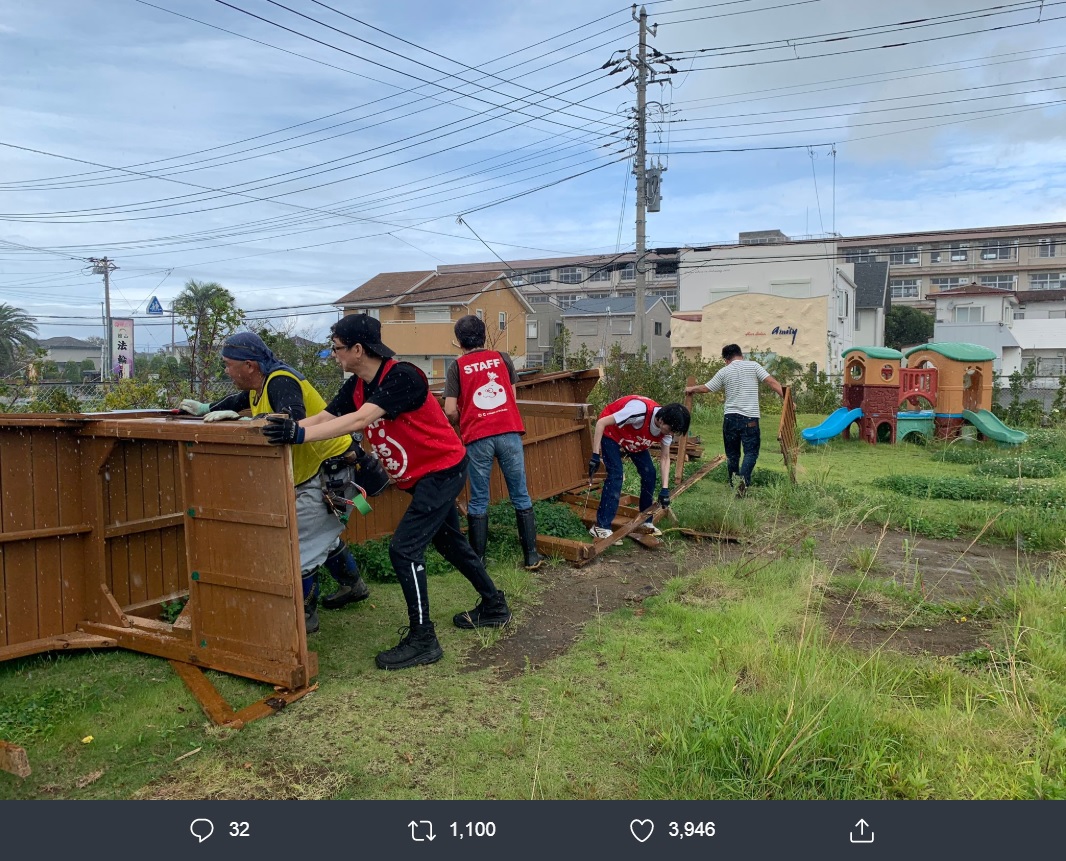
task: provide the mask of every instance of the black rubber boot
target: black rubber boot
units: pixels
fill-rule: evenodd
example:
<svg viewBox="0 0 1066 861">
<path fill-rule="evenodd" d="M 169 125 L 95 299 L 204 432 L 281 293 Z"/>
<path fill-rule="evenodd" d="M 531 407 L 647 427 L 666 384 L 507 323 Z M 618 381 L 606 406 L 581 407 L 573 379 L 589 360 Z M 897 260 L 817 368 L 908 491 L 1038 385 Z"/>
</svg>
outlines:
<svg viewBox="0 0 1066 861">
<path fill-rule="evenodd" d="M 511 614 L 503 591 L 497 591 L 495 595 L 489 599 L 482 598 L 472 610 L 457 614 L 453 618 L 453 622 L 456 627 L 467 629 L 486 627 L 501 627 L 507 624 L 511 619 Z"/>
<path fill-rule="evenodd" d="M 324 562 L 324 566 L 340 587 L 322 600 L 322 606 L 326 609 L 337 609 L 353 603 L 365 600 L 369 595 L 369 590 L 359 573 L 357 563 L 346 544 L 342 543 L 340 547 L 331 553 Z"/>
<path fill-rule="evenodd" d="M 316 572 L 309 573 L 302 576 L 304 600 L 305 630 L 308 635 L 315 633 L 319 630 L 319 620 L 317 612 L 320 591 Z"/>
<path fill-rule="evenodd" d="M 382 670 L 397 670 L 438 661 L 442 658 L 443 652 L 435 635 L 435 627 L 431 622 L 421 625 L 414 625 L 407 629 L 401 629 L 401 632 L 406 632 L 396 647 L 379 653 L 376 657 L 376 665 Z"/>
<path fill-rule="evenodd" d="M 467 514 L 468 532 L 468 539 L 471 546 L 480 559 L 484 560 L 487 543 L 488 521 L 488 515 L 475 515 Z"/>
<path fill-rule="evenodd" d="M 534 512 L 531 508 L 521 511 L 516 511 L 516 519 L 518 532 L 524 556 L 524 567 L 528 570 L 534 570 L 540 567 L 546 560 L 538 552 L 536 548 L 536 540 L 537 532 Z"/>
</svg>

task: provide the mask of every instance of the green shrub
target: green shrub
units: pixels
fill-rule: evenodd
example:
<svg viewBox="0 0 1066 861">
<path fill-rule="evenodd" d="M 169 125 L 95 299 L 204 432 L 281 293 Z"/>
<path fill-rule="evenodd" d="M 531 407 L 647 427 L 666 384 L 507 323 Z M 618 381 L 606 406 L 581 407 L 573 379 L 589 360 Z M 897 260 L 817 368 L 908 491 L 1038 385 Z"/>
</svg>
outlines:
<svg viewBox="0 0 1066 861">
<path fill-rule="evenodd" d="M 1029 455 L 1015 458 L 1004 458 L 988 460 L 975 466 L 973 472 L 979 475 L 1012 478 L 1051 478 L 1061 473 L 1063 468 L 1058 462 L 1046 457 Z"/>
</svg>

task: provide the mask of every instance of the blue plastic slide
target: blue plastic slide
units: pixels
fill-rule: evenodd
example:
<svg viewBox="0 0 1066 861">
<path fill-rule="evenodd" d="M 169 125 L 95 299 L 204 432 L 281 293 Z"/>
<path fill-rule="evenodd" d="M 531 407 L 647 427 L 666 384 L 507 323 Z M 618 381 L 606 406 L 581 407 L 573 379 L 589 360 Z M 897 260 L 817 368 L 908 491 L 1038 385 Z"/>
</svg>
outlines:
<svg viewBox="0 0 1066 861">
<path fill-rule="evenodd" d="M 1017 445 L 1025 442 L 1028 438 L 1026 433 L 1009 428 L 991 412 L 987 410 L 981 410 L 977 412 L 963 410 L 962 417 L 971 424 L 983 435 L 1004 444 Z"/>
<path fill-rule="evenodd" d="M 814 427 L 805 429 L 801 432 L 804 440 L 813 445 L 819 445 L 840 434 L 854 422 L 861 418 L 863 414 L 861 409 L 857 408 L 849 410 L 845 407 L 841 407 L 831 414 L 820 424 Z"/>
</svg>

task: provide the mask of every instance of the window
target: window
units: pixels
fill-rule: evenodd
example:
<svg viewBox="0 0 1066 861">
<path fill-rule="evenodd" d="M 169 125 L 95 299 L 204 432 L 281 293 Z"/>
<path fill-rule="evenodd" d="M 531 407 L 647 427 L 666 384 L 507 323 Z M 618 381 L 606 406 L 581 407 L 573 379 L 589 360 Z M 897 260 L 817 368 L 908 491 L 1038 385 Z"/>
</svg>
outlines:
<svg viewBox="0 0 1066 861">
<path fill-rule="evenodd" d="M 676 310 L 678 305 L 678 291 L 676 287 L 669 289 L 657 289 L 648 291 L 648 296 L 664 298 L 671 310 Z"/>
<path fill-rule="evenodd" d="M 1038 256 L 1045 258 L 1056 257 L 1056 238 L 1043 238 L 1038 240 Z"/>
<path fill-rule="evenodd" d="M 619 271 L 621 272 L 620 276 L 621 280 L 628 281 L 635 280 L 635 263 L 628 263 Z"/>
<path fill-rule="evenodd" d="M 559 271 L 559 276 L 558 280 L 562 283 L 567 284 L 578 284 L 582 283 L 584 274 L 583 269 L 579 267 L 562 267 Z"/>
<path fill-rule="evenodd" d="M 544 293 L 539 292 L 526 295 L 526 300 L 532 304 L 540 304 L 549 303 L 551 300 L 551 295 Z"/>
<path fill-rule="evenodd" d="M 539 336 L 539 332 L 538 321 L 534 319 L 530 320 L 527 320 L 527 339 L 537 339 Z"/>
<path fill-rule="evenodd" d="M 534 270 L 536 271 L 527 272 L 526 274 L 529 284 L 545 284 L 550 282 L 551 278 L 551 274 L 550 270 Z"/>
<path fill-rule="evenodd" d="M 889 263 L 899 265 L 910 265 L 920 263 L 920 257 L 919 250 L 917 245 L 908 245 L 906 246 L 894 246 L 890 249 L 889 258 Z"/>
<path fill-rule="evenodd" d="M 1003 320 L 1004 324 L 1009 325 L 1012 323 L 1015 318 L 1013 307 L 1009 303 L 1005 303 L 1003 310 Z"/>
<path fill-rule="evenodd" d="M 968 246 L 963 243 L 952 243 L 950 246 L 950 258 L 951 262 L 968 262 Z"/>
<path fill-rule="evenodd" d="M 930 280 L 931 286 L 938 291 L 948 289 L 953 289 L 959 287 L 968 285 L 970 280 L 964 277 L 942 277 L 940 278 L 933 278 Z"/>
<path fill-rule="evenodd" d="M 632 334 L 633 326 L 633 318 L 628 316 L 626 317 L 608 317 L 608 325 L 607 330 L 610 335 L 627 335 Z"/>
<path fill-rule="evenodd" d="M 1043 376 L 1058 377 L 1063 375 L 1066 370 L 1066 360 L 1062 357 L 1038 357 L 1036 361 L 1036 370 L 1038 376 Z"/>
<path fill-rule="evenodd" d="M 852 248 L 850 249 L 845 249 L 843 253 L 846 262 L 859 263 L 865 263 L 876 262 L 876 250 L 872 248 Z"/>
<path fill-rule="evenodd" d="M 610 291 L 597 291 L 595 292 L 590 292 L 586 293 L 586 297 L 590 299 L 599 299 L 610 298 L 611 294 Z"/>
<path fill-rule="evenodd" d="M 514 271 L 508 271 L 507 276 L 513 285 L 517 287 L 524 286 L 528 283 L 525 278 L 521 273 Z"/>
<path fill-rule="evenodd" d="M 484 310 L 480 308 L 476 309 L 476 315 L 478 319 L 483 320 L 484 320 Z"/>
<path fill-rule="evenodd" d="M 1048 319 L 1066 319 L 1066 310 L 1048 310 Z"/>
<path fill-rule="evenodd" d="M 837 294 L 837 314 L 839 318 L 846 318 L 849 314 L 849 293 L 842 291 Z"/>
<path fill-rule="evenodd" d="M 567 309 L 573 306 L 580 298 L 580 294 L 574 293 L 568 294 L 557 294 L 557 299 L 561 308 Z"/>
<path fill-rule="evenodd" d="M 1015 247 L 1013 241 L 1007 240 L 992 240 L 981 243 L 980 260 L 1005 260 L 1014 259 L 1015 253 Z"/>
<path fill-rule="evenodd" d="M 863 315 L 860 311 L 856 316 L 854 323 L 854 330 L 857 332 L 861 330 L 861 320 Z"/>
<path fill-rule="evenodd" d="M 451 314 L 448 308 L 428 308 L 420 309 L 416 308 L 414 311 L 414 321 L 420 323 L 428 323 L 451 322 Z"/>
<path fill-rule="evenodd" d="M 567 321 L 567 328 L 572 335 L 586 337 L 595 336 L 599 335 L 599 325 L 597 319 L 590 317 L 579 317 Z"/>
<path fill-rule="evenodd" d="M 941 262 L 942 251 L 938 250 L 930 251 L 930 263 L 936 264 Z"/>
<path fill-rule="evenodd" d="M 501 332 L 505 331 L 507 327 L 507 316 L 505 312 L 499 312 L 498 317 L 498 327 Z"/>
<path fill-rule="evenodd" d="M 1010 290 L 1014 289 L 1014 275 L 1000 274 L 998 275 L 982 276 L 979 283 L 984 286 L 995 287 L 1001 289 Z"/>
<path fill-rule="evenodd" d="M 966 306 L 957 307 L 953 309 L 953 320 L 957 323 L 978 323 L 983 322 L 984 314 L 984 306 L 970 305 Z"/>
<path fill-rule="evenodd" d="M 1030 278 L 1029 289 L 1034 290 L 1042 290 L 1057 289 L 1066 286 L 1063 282 L 1066 281 L 1062 273 L 1031 273 Z"/>
<path fill-rule="evenodd" d="M 654 322 L 654 335 L 659 336 L 663 335 L 662 326 L 662 322 Z"/>
<path fill-rule="evenodd" d="M 660 261 L 655 263 L 655 279 L 659 280 L 668 279 L 673 279 L 677 278 L 678 272 L 678 265 L 677 261 Z"/>
<path fill-rule="evenodd" d="M 920 298 L 919 285 L 919 279 L 890 279 L 889 284 L 892 299 L 916 299 Z"/>
<path fill-rule="evenodd" d="M 611 274 L 610 267 L 606 265 L 595 269 L 590 274 L 588 280 L 591 281 L 611 281 Z"/>
</svg>

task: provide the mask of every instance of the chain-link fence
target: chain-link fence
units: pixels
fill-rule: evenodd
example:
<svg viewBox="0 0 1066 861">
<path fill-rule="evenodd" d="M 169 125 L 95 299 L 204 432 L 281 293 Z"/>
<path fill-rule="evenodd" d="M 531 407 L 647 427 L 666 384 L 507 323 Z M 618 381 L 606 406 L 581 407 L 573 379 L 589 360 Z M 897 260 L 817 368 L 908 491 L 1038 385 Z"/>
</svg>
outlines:
<svg viewBox="0 0 1066 861">
<path fill-rule="evenodd" d="M 188 382 L 172 383 L 147 380 L 123 380 L 75 384 L 71 383 L 0 384 L 0 413 L 83 413 L 125 409 L 159 409 L 176 407 L 183 398 L 190 396 Z M 212 403 L 236 390 L 228 380 L 217 382 L 202 398 Z"/>
</svg>

